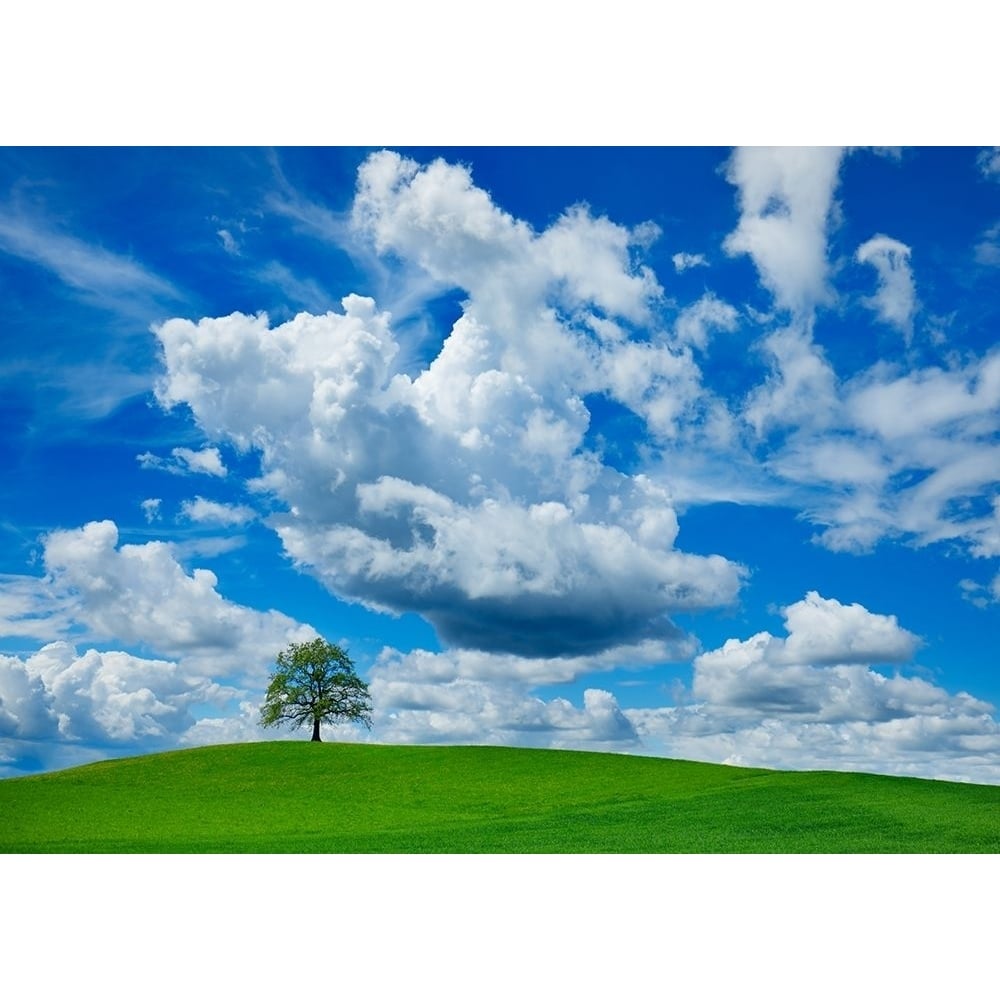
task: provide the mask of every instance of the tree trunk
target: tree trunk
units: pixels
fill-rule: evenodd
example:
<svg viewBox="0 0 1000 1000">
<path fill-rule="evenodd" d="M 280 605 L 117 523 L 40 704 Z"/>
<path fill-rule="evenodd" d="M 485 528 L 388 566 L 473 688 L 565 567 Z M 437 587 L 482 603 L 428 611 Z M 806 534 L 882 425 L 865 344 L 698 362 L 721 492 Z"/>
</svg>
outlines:
<svg viewBox="0 0 1000 1000">
<path fill-rule="evenodd" d="M 319 718 L 314 718 L 313 731 L 311 741 L 321 741 L 320 732 L 320 722 Z"/>
</svg>

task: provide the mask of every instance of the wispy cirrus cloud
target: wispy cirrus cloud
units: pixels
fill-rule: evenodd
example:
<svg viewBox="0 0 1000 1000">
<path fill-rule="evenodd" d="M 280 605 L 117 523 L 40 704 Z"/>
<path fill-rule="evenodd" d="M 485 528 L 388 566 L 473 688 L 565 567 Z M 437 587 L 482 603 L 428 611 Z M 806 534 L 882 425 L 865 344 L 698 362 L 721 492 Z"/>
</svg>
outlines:
<svg viewBox="0 0 1000 1000">
<path fill-rule="evenodd" d="M 79 419 L 102 419 L 127 399 L 150 389 L 152 360 L 145 337 L 149 324 L 176 306 L 186 296 L 171 280 L 165 278 L 131 255 L 71 231 L 66 224 L 35 206 L 28 206 L 16 194 L 0 207 L 0 254 L 31 265 L 53 278 L 59 294 L 48 293 L 45 312 L 40 316 L 40 342 L 56 342 L 59 338 L 53 317 L 63 312 L 66 324 L 87 335 L 68 340 L 49 352 L 44 366 L 28 361 L 34 348 L 23 342 L 10 344 L 0 378 L 17 392 L 31 396 L 36 424 L 54 426 L 62 434 Z M 27 363 L 32 367 L 30 382 L 18 381 L 16 372 Z M 136 371 L 135 357 L 143 357 L 147 371 Z M 103 314 L 95 318 L 94 308 Z"/>
<path fill-rule="evenodd" d="M 158 275 L 128 255 L 118 253 L 64 231 L 51 220 L 9 204 L 0 207 L 0 250 L 42 267 L 54 275 L 69 288 L 101 306 L 122 312 L 148 314 L 152 301 L 180 299 L 182 295 L 170 281 Z"/>
</svg>

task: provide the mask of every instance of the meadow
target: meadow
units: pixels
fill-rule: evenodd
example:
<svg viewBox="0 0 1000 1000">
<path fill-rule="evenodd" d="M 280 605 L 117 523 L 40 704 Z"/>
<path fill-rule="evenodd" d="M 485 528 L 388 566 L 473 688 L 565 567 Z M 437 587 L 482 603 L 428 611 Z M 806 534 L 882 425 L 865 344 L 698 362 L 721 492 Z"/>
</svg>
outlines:
<svg viewBox="0 0 1000 1000">
<path fill-rule="evenodd" d="M 315 853 L 995 853 L 1000 851 L 1000 787 L 854 773 L 774 771 L 616 754 L 489 747 L 394 746 L 277 741 L 197 748 L 101 762 L 52 773 L 0 781 L 0 853 Z"/>
</svg>

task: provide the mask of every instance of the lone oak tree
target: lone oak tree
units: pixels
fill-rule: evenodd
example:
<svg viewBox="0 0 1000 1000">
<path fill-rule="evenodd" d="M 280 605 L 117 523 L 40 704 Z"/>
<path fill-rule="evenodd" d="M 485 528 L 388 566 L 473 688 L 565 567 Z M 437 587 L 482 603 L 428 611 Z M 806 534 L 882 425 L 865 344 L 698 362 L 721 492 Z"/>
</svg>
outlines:
<svg viewBox="0 0 1000 1000">
<path fill-rule="evenodd" d="M 367 685 L 355 674 L 352 661 L 343 650 L 321 638 L 306 643 L 291 643 L 288 648 L 277 655 L 277 669 L 272 673 L 261 713 L 260 726 L 271 727 L 288 721 L 295 728 L 310 721 L 313 727 L 312 741 L 320 741 L 320 722 L 357 721 L 371 729 L 371 700 Z"/>
</svg>

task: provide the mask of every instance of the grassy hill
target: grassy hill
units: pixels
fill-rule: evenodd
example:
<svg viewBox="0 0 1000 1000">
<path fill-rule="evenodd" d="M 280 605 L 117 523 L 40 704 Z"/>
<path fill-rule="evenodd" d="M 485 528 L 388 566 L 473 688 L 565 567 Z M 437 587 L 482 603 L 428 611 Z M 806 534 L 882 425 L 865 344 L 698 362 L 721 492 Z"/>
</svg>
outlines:
<svg viewBox="0 0 1000 1000">
<path fill-rule="evenodd" d="M 48 774 L 0 781 L 0 852 L 296 852 L 545 852 L 752 852 L 757 853 L 1000 852 L 1000 787 L 833 772 L 780 772 L 611 754 L 481 747 L 378 746 L 290 741 L 208 747 L 103 762 Z"/>
</svg>

